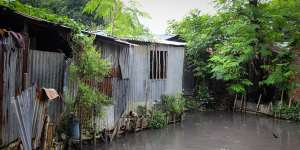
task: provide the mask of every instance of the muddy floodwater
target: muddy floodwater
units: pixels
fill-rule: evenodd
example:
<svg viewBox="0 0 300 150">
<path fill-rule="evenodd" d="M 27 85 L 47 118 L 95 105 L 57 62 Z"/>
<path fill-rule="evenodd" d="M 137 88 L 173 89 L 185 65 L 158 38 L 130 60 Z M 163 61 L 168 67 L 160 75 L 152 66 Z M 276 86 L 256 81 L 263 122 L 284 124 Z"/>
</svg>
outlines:
<svg viewBox="0 0 300 150">
<path fill-rule="evenodd" d="M 275 120 L 271 118 L 249 114 L 222 112 L 203 112 L 201 113 L 187 114 L 183 123 L 176 124 L 176 126 L 170 125 L 166 128 L 158 130 L 148 130 L 136 133 L 137 134 L 129 134 L 124 137 L 119 138 L 111 143 L 97 146 L 99 150 L 300 150 L 300 124 L 295 122 L 282 120 Z"/>
</svg>

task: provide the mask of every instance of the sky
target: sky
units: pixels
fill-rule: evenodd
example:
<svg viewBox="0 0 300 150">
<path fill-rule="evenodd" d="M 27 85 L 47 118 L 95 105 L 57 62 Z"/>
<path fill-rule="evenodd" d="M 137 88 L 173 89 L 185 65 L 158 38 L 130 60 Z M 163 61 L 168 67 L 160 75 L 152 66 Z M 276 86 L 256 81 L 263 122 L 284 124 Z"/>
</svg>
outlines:
<svg viewBox="0 0 300 150">
<path fill-rule="evenodd" d="M 140 4 L 140 9 L 148 13 L 151 17 L 151 19 L 141 19 L 142 24 L 149 28 L 152 33 L 157 34 L 164 34 L 167 27 L 167 24 L 168 20 L 173 20 L 171 19 L 179 20 L 189 13 L 191 9 L 195 8 L 199 9 L 204 13 L 213 14 L 216 10 L 214 9 L 213 0 L 137 0 Z M 125 4 L 128 0 L 124 0 Z"/>
</svg>

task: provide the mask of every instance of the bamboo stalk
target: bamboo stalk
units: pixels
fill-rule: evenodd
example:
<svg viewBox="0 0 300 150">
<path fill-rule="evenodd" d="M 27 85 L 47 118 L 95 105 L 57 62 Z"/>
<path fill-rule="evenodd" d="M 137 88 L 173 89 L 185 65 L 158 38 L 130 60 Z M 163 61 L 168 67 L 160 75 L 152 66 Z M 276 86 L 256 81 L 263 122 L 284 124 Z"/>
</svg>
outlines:
<svg viewBox="0 0 300 150">
<path fill-rule="evenodd" d="M 289 101 L 289 109 L 291 107 L 292 101 L 294 97 L 294 96 L 290 98 Z"/>
<path fill-rule="evenodd" d="M 280 105 L 280 109 L 281 109 L 283 104 L 283 100 L 284 90 L 282 90 L 281 95 Z"/>
<path fill-rule="evenodd" d="M 242 95 L 241 100 L 240 111 L 242 111 L 243 107 L 244 99 L 244 95 Z"/>
<path fill-rule="evenodd" d="M 246 112 L 247 106 L 247 98 L 248 97 L 244 96 L 244 100 L 243 111 Z"/>
<path fill-rule="evenodd" d="M 235 111 L 237 99 L 238 95 L 236 93 L 234 101 L 233 111 Z"/>
<path fill-rule="evenodd" d="M 96 150 L 96 107 L 94 103 L 93 112 L 93 126 L 94 130 L 93 128 L 94 131 L 93 136 L 94 146 L 94 150 Z"/>
<path fill-rule="evenodd" d="M 259 110 L 259 108 L 261 100 L 262 94 L 260 94 L 259 97 L 258 102 L 256 108 L 256 112 L 260 111 Z"/>
<path fill-rule="evenodd" d="M 84 149 L 83 148 L 82 135 L 82 123 L 81 125 L 82 114 L 80 104 L 79 102 L 79 117 L 80 115 L 79 124 L 79 129 L 80 135 L 79 133 L 80 137 L 80 150 Z"/>
</svg>

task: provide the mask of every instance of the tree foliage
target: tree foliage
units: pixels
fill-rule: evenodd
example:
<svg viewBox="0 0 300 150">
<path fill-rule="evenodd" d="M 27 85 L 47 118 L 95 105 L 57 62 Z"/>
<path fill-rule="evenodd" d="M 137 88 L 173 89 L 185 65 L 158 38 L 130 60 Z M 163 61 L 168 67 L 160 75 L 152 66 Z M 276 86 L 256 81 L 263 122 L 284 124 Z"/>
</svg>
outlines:
<svg viewBox="0 0 300 150">
<path fill-rule="evenodd" d="M 113 35 L 124 36 L 133 36 L 145 35 L 149 34 L 148 31 L 139 21 L 140 17 L 146 17 L 150 18 L 148 14 L 144 12 L 139 10 L 137 5 L 138 5 L 137 1 L 133 0 L 130 0 L 126 6 L 122 0 L 90 0 L 85 6 L 84 11 L 85 13 L 92 14 L 97 18 L 103 18 L 105 23 L 106 31 Z"/>
<path fill-rule="evenodd" d="M 28 4 L 32 6 L 46 9 L 51 11 L 57 14 L 62 14 L 71 18 L 85 25 L 88 30 L 104 30 L 108 33 L 112 35 L 131 37 L 144 36 L 150 36 L 149 30 L 145 26 L 140 23 L 140 18 L 151 18 L 147 13 L 142 11 L 138 8 L 139 3 L 135 0 L 131 0 L 126 4 L 121 0 L 41 0 L 37 1 L 33 0 L 19 0 L 23 3 Z"/>
<path fill-rule="evenodd" d="M 25 4 L 28 4 L 34 7 L 46 9 L 51 10 L 53 13 L 63 15 L 73 19 L 84 24 L 90 28 L 91 29 L 93 29 L 97 27 L 98 26 L 102 26 L 103 24 L 103 19 L 101 18 L 94 18 L 94 16 L 86 14 L 83 13 L 83 6 L 90 0 L 21 0 L 19 1 Z"/>
<path fill-rule="evenodd" d="M 293 50 L 299 47 L 300 15 L 300 1 L 294 0 L 280 1 L 282 0 L 271 0 L 267 1 L 259 0 L 217 0 L 216 3 L 219 9 L 218 13 L 214 15 L 210 15 L 202 14 L 200 11 L 194 10 L 182 20 L 171 22 L 169 29 L 173 33 L 178 34 L 186 40 L 188 44 L 188 56 L 191 62 L 195 67 L 196 75 L 207 77 L 212 77 L 216 79 L 225 81 L 228 86 L 228 90 L 233 93 L 250 94 L 249 91 L 259 92 L 267 96 L 271 86 L 279 90 L 288 91 L 296 86 L 292 83 L 295 72 L 292 65 L 293 59 Z"/>
</svg>

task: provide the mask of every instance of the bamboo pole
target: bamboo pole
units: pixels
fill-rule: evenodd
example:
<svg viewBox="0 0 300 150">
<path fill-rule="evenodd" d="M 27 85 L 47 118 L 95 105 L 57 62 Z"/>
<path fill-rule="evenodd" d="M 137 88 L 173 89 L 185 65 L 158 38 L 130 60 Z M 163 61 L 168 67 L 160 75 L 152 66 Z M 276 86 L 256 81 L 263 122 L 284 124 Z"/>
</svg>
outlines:
<svg viewBox="0 0 300 150">
<path fill-rule="evenodd" d="M 291 107 L 292 101 L 294 98 L 294 96 L 292 96 L 289 100 L 289 109 Z"/>
<path fill-rule="evenodd" d="M 96 150 L 96 106 L 94 103 L 93 110 L 93 129 L 94 127 L 93 131 L 94 130 L 93 136 L 93 140 L 94 144 L 93 142 L 94 146 L 94 150 Z"/>
<path fill-rule="evenodd" d="M 283 104 L 283 100 L 284 90 L 282 90 L 281 95 L 280 105 L 280 109 L 281 109 Z"/>
<path fill-rule="evenodd" d="M 240 111 L 242 111 L 243 107 L 244 100 L 244 96 L 243 94 L 241 98 Z"/>
<path fill-rule="evenodd" d="M 82 135 L 82 124 L 81 123 L 82 115 L 80 103 L 79 104 L 79 117 L 80 115 L 79 124 L 79 129 L 80 135 L 79 133 L 80 137 L 80 150 L 83 150 L 83 146 Z"/>
<path fill-rule="evenodd" d="M 259 110 L 259 108 L 261 100 L 262 94 L 260 94 L 259 97 L 258 102 L 256 108 L 256 114 Z"/>
<path fill-rule="evenodd" d="M 243 108 L 244 106 L 243 111 L 246 112 L 247 106 L 247 98 L 248 97 L 244 96 L 244 103 Z"/>
<path fill-rule="evenodd" d="M 233 111 L 235 111 L 237 99 L 238 95 L 236 94 L 235 96 L 233 108 Z"/>
</svg>

